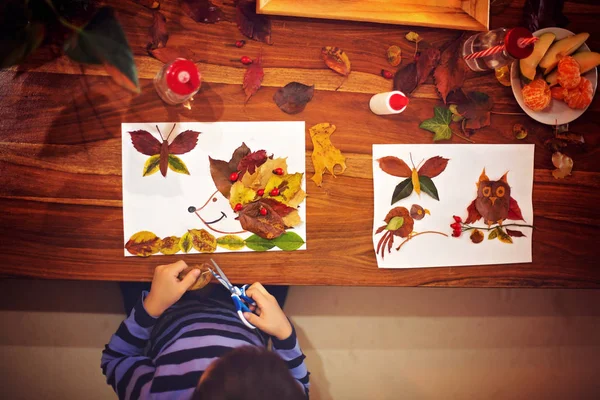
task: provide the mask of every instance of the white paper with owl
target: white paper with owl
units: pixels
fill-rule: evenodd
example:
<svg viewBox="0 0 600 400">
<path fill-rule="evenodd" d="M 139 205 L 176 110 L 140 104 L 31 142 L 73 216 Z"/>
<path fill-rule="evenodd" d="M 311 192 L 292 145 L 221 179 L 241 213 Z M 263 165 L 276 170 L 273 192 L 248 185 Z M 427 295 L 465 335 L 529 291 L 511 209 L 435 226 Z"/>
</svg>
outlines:
<svg viewBox="0 0 600 400">
<path fill-rule="evenodd" d="M 533 209 L 532 199 L 534 156 L 534 145 L 397 145 L 373 145 L 374 216 L 373 241 L 379 268 L 413 268 L 532 262 Z"/>
</svg>

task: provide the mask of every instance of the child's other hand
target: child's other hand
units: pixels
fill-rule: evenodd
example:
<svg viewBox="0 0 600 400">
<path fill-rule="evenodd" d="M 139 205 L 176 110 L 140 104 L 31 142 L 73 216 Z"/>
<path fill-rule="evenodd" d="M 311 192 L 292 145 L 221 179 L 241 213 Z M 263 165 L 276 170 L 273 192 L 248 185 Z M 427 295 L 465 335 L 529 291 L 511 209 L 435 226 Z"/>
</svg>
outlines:
<svg viewBox="0 0 600 400">
<path fill-rule="evenodd" d="M 158 266 L 155 270 L 150 292 L 144 301 L 144 307 L 150 316 L 159 317 L 167 309 L 179 300 L 190 286 L 195 283 L 201 272 L 198 268 L 189 272 L 182 281 L 178 279 L 179 273 L 188 267 L 184 261 L 180 260 L 172 264 Z"/>
<path fill-rule="evenodd" d="M 277 301 L 261 284 L 257 282 L 250 286 L 246 291 L 246 295 L 250 297 L 256 302 L 257 306 L 254 313 L 244 313 L 245 318 L 252 324 L 264 332 L 280 340 L 285 340 L 292 334 L 292 327 L 289 321 L 280 307 Z"/>
</svg>

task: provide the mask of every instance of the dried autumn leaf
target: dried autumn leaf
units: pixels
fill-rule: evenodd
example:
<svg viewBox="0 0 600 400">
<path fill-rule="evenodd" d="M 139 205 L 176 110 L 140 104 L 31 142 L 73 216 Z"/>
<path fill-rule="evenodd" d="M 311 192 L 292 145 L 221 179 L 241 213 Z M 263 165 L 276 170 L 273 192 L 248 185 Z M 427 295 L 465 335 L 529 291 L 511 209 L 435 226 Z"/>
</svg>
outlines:
<svg viewBox="0 0 600 400">
<path fill-rule="evenodd" d="M 256 3 L 252 1 L 243 0 L 238 2 L 236 9 L 236 23 L 240 32 L 249 38 L 271 45 L 272 44 L 271 31 L 271 21 L 266 15 L 260 15 L 256 13 Z"/>
<path fill-rule="evenodd" d="M 235 172 L 243 158 L 249 155 L 251 151 L 243 141 L 242 145 L 237 148 L 234 151 L 230 160 L 228 163 L 228 167 L 231 172 Z"/>
<path fill-rule="evenodd" d="M 511 196 L 509 200 L 509 209 L 507 219 L 520 221 L 520 220 L 524 221 L 520 208 L 516 200 Z"/>
<path fill-rule="evenodd" d="M 270 197 L 268 198 L 263 198 L 258 201 L 262 204 L 268 204 L 273 210 L 275 212 L 282 217 L 284 217 L 296 210 L 296 209 L 278 201 Z"/>
<path fill-rule="evenodd" d="M 515 124 L 512 130 L 514 135 L 516 139 L 521 140 L 527 137 L 528 133 L 527 129 L 521 124 Z"/>
<path fill-rule="evenodd" d="M 143 168 L 143 177 L 151 175 L 155 173 L 159 170 L 160 162 L 160 154 L 159 154 L 152 156 L 147 159 Z"/>
<path fill-rule="evenodd" d="M 149 42 L 146 47 L 146 50 L 150 50 L 158 48 L 162 48 L 166 46 L 169 36 L 166 25 L 166 18 L 163 14 L 158 11 L 153 11 L 153 21 L 148 31 Z"/>
<path fill-rule="evenodd" d="M 249 66 L 246 71 L 244 75 L 243 82 L 243 88 L 246 95 L 245 103 L 260 89 L 262 81 L 264 77 L 264 71 L 261 64 L 261 56 L 259 56 L 256 61 Z"/>
<path fill-rule="evenodd" d="M 243 142 L 234 152 L 229 162 L 214 159 L 209 156 L 210 172 L 215 186 L 224 197 L 229 198 L 230 189 L 232 184 L 229 178 L 232 172 L 237 172 L 237 169 L 240 162 L 244 157 L 251 153 L 250 149 Z"/>
<path fill-rule="evenodd" d="M 583 136 L 579 134 L 566 132 L 567 133 L 556 133 L 554 138 L 564 141 L 568 144 L 572 144 L 581 145 L 585 143 L 584 137 Z"/>
<path fill-rule="evenodd" d="M 217 246 L 230 250 L 239 250 L 245 247 L 245 240 L 237 235 L 225 235 L 217 238 Z"/>
<path fill-rule="evenodd" d="M 436 156 L 429 159 L 422 165 L 418 171 L 418 175 L 423 175 L 427 177 L 432 178 L 436 177 L 446 169 L 449 159 L 440 156 Z"/>
<path fill-rule="evenodd" d="M 240 181 L 236 181 L 231 187 L 230 191 L 229 200 L 232 210 L 238 204 L 246 205 L 254 200 L 256 196 L 256 192 L 252 189 L 247 187 Z"/>
<path fill-rule="evenodd" d="M 428 209 L 424 209 L 424 208 L 417 204 L 413 204 L 411 207 L 410 212 L 410 216 L 415 220 L 420 220 L 424 218 L 425 214 L 426 214 L 430 215 L 430 211 Z"/>
<path fill-rule="evenodd" d="M 153 0 L 135 0 L 135 2 L 141 5 L 150 9 L 157 9 L 161 6 L 160 5 L 159 1 Z"/>
<path fill-rule="evenodd" d="M 441 55 L 439 65 L 435 68 L 434 75 L 435 86 L 443 101 L 446 103 L 448 94 L 453 91 L 462 87 L 465 80 L 467 68 L 462 56 L 462 50 L 461 46 L 462 42 L 462 36 L 461 36 L 448 46 Z"/>
<path fill-rule="evenodd" d="M 286 228 L 292 228 L 301 224 L 302 222 L 301 218 L 298 212 L 299 211 L 294 210 L 294 211 L 287 215 L 283 217 L 282 218 Z"/>
<path fill-rule="evenodd" d="M 260 166 L 254 174 L 250 175 L 246 174 L 242 177 L 242 181 L 245 185 L 254 189 L 264 188 L 274 174 L 273 171 L 278 168 L 282 169 L 284 175 L 288 174 L 287 173 L 287 163 L 285 158 L 278 158 L 272 159 L 268 158 L 265 163 Z"/>
<path fill-rule="evenodd" d="M 274 101 L 281 110 L 289 114 L 296 114 L 302 112 L 306 106 L 307 103 L 312 99 L 314 92 L 314 86 L 309 86 L 296 82 L 291 82 L 284 87 L 277 90 L 273 97 Z"/>
<path fill-rule="evenodd" d="M 147 231 L 141 231 L 132 235 L 125 245 L 125 249 L 131 254 L 137 256 L 147 257 L 158 252 L 161 247 L 161 239 L 157 237 L 154 233 Z"/>
<path fill-rule="evenodd" d="M 483 241 L 484 237 L 483 233 L 478 229 L 476 229 L 471 233 L 470 238 L 473 243 L 480 243 Z"/>
<path fill-rule="evenodd" d="M 568 156 L 560 152 L 555 152 L 552 156 L 552 162 L 556 169 L 552 171 L 552 175 L 553 175 L 555 179 L 563 179 L 567 176 L 570 175 L 573 167 L 573 160 Z"/>
<path fill-rule="evenodd" d="M 416 32 L 410 31 L 405 36 L 405 38 L 409 41 L 416 43 L 420 42 L 422 39 Z"/>
<path fill-rule="evenodd" d="M 481 214 L 477 211 L 476 204 L 476 200 L 473 200 L 471 204 L 468 206 L 467 211 L 468 215 L 466 220 L 465 222 L 466 224 L 470 224 L 475 222 L 482 218 Z"/>
<path fill-rule="evenodd" d="M 274 212 L 268 204 L 262 204 L 258 202 L 247 204 L 239 213 L 239 221 L 243 229 L 253 233 L 265 239 L 272 239 L 279 236 L 285 232 L 285 224 L 281 216 Z M 267 211 L 266 215 L 261 215 L 260 210 L 262 207 Z M 252 248 L 248 238 L 246 241 L 248 247 Z"/>
<path fill-rule="evenodd" d="M 392 196 L 391 205 L 407 197 L 412 193 L 414 188 L 413 183 L 411 178 L 407 178 L 399 183 L 395 188 Z"/>
<path fill-rule="evenodd" d="M 468 92 L 466 102 L 457 103 L 457 110 L 466 120 L 465 129 L 479 129 L 490 125 L 491 119 L 491 110 L 494 104 L 493 100 L 486 94 L 478 91 Z"/>
<path fill-rule="evenodd" d="M 253 174 L 260 165 L 264 164 L 267 160 L 267 154 L 265 150 L 260 150 L 248 154 L 241 159 L 238 164 L 237 169 L 239 176 L 243 177 L 247 173 Z"/>
<path fill-rule="evenodd" d="M 204 262 L 201 266 L 197 265 L 189 266 L 182 271 L 178 275 L 178 279 L 183 280 L 187 274 L 196 269 L 200 270 L 201 272 L 194 284 L 187 289 L 188 291 L 197 290 L 202 288 L 206 286 L 210 281 L 212 277 L 212 274 L 209 269 L 210 265 Z"/>
<path fill-rule="evenodd" d="M 518 230 L 514 230 L 506 228 L 506 232 L 509 236 L 514 237 L 526 237 L 526 235 L 520 231 Z"/>
<path fill-rule="evenodd" d="M 346 168 L 346 157 L 342 155 L 341 151 L 333 146 L 330 137 L 336 129 L 335 125 L 328 123 L 323 123 L 312 126 L 309 130 L 314 149 L 311 157 L 315 172 L 314 176 L 311 179 L 315 182 L 317 186 L 321 186 L 323 175 L 326 169 L 335 177 L 334 169 L 336 165 L 340 165 L 341 169 L 340 174 L 344 172 Z"/>
<path fill-rule="evenodd" d="M 161 242 L 160 252 L 165 255 L 171 255 L 175 254 L 180 251 L 179 242 L 180 242 L 180 238 L 176 236 L 170 236 L 162 239 Z"/>
<path fill-rule="evenodd" d="M 152 49 L 148 51 L 150 55 L 162 62 L 166 64 L 178 58 L 184 58 L 190 60 L 194 62 L 198 62 L 199 56 L 193 51 L 187 48 L 183 47 L 164 47 L 162 48 Z"/>
<path fill-rule="evenodd" d="M 498 233 L 497 229 L 492 229 L 488 235 L 488 240 L 492 240 L 498 238 Z"/>
<path fill-rule="evenodd" d="M 183 174 L 190 175 L 190 173 L 185 163 L 178 157 L 172 154 L 168 154 L 168 168 L 177 173 Z"/>
<path fill-rule="evenodd" d="M 393 176 L 402 177 L 411 177 L 411 168 L 401 159 L 397 157 L 393 156 L 387 156 L 381 158 L 377 160 L 379 163 L 379 167 L 386 173 Z"/>
<path fill-rule="evenodd" d="M 499 226 L 496 229 L 498 234 L 498 238 L 501 242 L 509 244 L 512 244 L 513 242 L 512 238 Z"/>
<path fill-rule="evenodd" d="M 216 239 L 214 236 L 204 229 L 191 229 L 187 231 L 190 235 L 192 246 L 194 249 L 202 253 L 213 253 L 216 249 Z"/>
<path fill-rule="evenodd" d="M 395 67 L 401 64 L 402 58 L 401 59 L 402 52 L 401 48 L 397 45 L 393 45 L 388 48 L 386 53 L 388 62 L 393 66 Z"/>
<path fill-rule="evenodd" d="M 351 71 L 351 64 L 349 59 L 345 52 L 341 49 L 337 47 L 326 46 L 321 49 L 321 57 L 325 62 L 328 67 L 339 74 L 344 76 L 348 76 Z"/>
<path fill-rule="evenodd" d="M 180 7 L 186 14 L 196 22 L 209 23 L 215 23 L 221 20 L 223 15 L 221 9 L 217 7 L 209 0 L 179 0 Z"/>
<path fill-rule="evenodd" d="M 495 76 L 499 83 L 503 85 L 504 86 L 509 87 L 511 86 L 510 73 L 510 64 L 508 64 L 504 66 L 495 70 Z"/>
<path fill-rule="evenodd" d="M 416 62 L 412 62 L 397 71 L 394 77 L 394 89 L 402 92 L 408 95 L 413 92 L 416 88 L 418 83 L 417 71 L 417 67 Z"/>
<path fill-rule="evenodd" d="M 295 199 L 298 193 L 304 193 L 301 188 L 303 173 L 294 173 L 296 174 L 276 175 L 272 175 L 268 182 L 264 188 L 265 193 L 270 193 L 273 189 L 277 188 L 280 193 L 276 196 L 270 196 L 270 198 L 292 207 L 296 207 L 290 205 L 290 200 Z"/>
<path fill-rule="evenodd" d="M 182 252 L 187 253 L 192 249 L 192 238 L 189 232 L 186 232 L 181 238 L 179 244 L 179 246 Z"/>
<path fill-rule="evenodd" d="M 429 48 L 421 52 L 417 61 L 416 60 L 417 74 L 417 86 L 425 82 L 434 69 L 438 63 L 440 58 L 440 53 L 439 49 L 435 48 Z"/>
</svg>

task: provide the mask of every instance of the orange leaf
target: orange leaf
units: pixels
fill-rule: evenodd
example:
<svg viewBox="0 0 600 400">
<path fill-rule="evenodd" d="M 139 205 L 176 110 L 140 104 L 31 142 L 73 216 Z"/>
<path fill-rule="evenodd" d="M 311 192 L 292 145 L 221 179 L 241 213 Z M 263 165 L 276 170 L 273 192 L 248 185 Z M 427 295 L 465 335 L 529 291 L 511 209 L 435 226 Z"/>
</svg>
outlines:
<svg viewBox="0 0 600 400">
<path fill-rule="evenodd" d="M 411 170 L 409 166 L 402 160 L 397 157 L 391 156 L 381 157 L 378 161 L 380 168 L 385 172 L 393 176 L 402 177 L 411 177 Z"/>
<path fill-rule="evenodd" d="M 462 87 L 465 79 L 467 69 L 464 61 L 461 56 L 462 52 L 461 53 L 462 36 L 448 46 L 441 55 L 440 59 L 440 63 L 436 68 L 434 72 L 434 77 L 436 88 L 445 104 L 446 102 L 448 94 L 453 91 Z"/>
<path fill-rule="evenodd" d="M 472 200 L 474 201 L 468 206 L 467 210 L 468 214 L 467 218 L 465 222 L 467 224 L 473 223 L 477 221 L 482 217 L 476 208 L 476 200 Z"/>
<path fill-rule="evenodd" d="M 254 94 L 260 89 L 261 85 L 264 75 L 264 71 L 261 65 L 261 57 L 259 56 L 257 60 L 249 66 L 244 75 L 243 82 L 243 88 L 246 95 L 245 103 L 247 103 L 252 96 Z"/>
<path fill-rule="evenodd" d="M 440 156 L 436 156 L 427 160 L 418 171 L 418 174 L 424 176 L 431 178 L 436 177 L 446 169 L 449 159 L 444 158 Z"/>
<path fill-rule="evenodd" d="M 351 64 L 349 59 L 345 52 L 341 48 L 328 46 L 321 49 L 321 56 L 327 66 L 334 71 L 341 75 L 346 76 L 350 75 L 351 69 Z"/>
<path fill-rule="evenodd" d="M 147 231 L 141 231 L 132 235 L 125 245 L 125 248 L 130 254 L 138 256 L 146 257 L 156 253 L 160 250 L 161 246 L 161 239 L 157 237 L 154 233 Z"/>
</svg>

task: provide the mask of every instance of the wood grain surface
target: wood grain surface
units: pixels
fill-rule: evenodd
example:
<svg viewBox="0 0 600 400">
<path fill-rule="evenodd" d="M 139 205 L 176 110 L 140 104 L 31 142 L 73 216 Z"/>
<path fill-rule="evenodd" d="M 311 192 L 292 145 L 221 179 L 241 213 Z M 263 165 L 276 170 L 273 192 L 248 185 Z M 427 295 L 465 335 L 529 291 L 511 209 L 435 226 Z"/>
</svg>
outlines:
<svg viewBox="0 0 600 400">
<path fill-rule="evenodd" d="M 147 28 L 152 22 L 151 12 L 132 1 L 113 2 L 134 52 L 141 80 L 142 94 L 135 96 L 115 85 L 102 69 L 80 66 L 43 50 L 23 65 L 0 73 L 0 275 L 61 279 L 118 280 L 150 280 L 155 266 L 182 258 L 189 263 L 204 263 L 211 255 L 164 256 L 145 258 L 123 257 L 120 123 L 124 122 L 304 120 L 307 126 L 329 121 L 338 127 L 331 140 L 348 157 L 346 173 L 336 178 L 326 175 L 321 189 L 307 179 L 307 251 L 266 253 L 235 253 L 214 255 L 233 282 L 246 283 L 257 281 L 271 284 L 334 285 L 600 288 L 599 238 L 600 230 L 600 156 L 598 135 L 600 95 L 580 119 L 571 124 L 571 131 L 585 134 L 585 148 L 569 153 L 575 161 L 573 175 L 559 182 L 551 176 L 551 154 L 543 145 L 552 130 L 522 115 L 492 115 L 492 124 L 472 136 L 477 143 L 535 143 L 533 263 L 524 264 L 393 270 L 378 270 L 372 245 L 373 201 L 371 146 L 375 143 L 431 143 L 431 134 L 418 128 L 419 123 L 432 115 L 433 106 L 441 104 L 430 78 L 415 94 L 407 111 L 399 115 L 377 117 L 367 109 L 371 94 L 391 89 L 391 83 L 378 75 L 382 68 L 390 69 L 384 54 L 390 44 L 399 44 L 408 56 L 415 49 L 402 37 L 412 29 L 434 46 L 442 46 L 462 33 L 457 31 L 352 22 L 273 17 L 273 46 L 250 41 L 242 50 L 224 46 L 242 38 L 235 25 L 233 5 L 223 4 L 224 20 L 214 25 L 197 24 L 180 11 L 174 2 L 161 2 L 171 35 L 167 46 L 187 46 L 197 52 L 204 82 L 190 109 L 165 105 L 154 91 L 152 79 L 162 64 L 145 54 Z M 593 1 L 565 2 L 570 30 L 591 32 L 588 46 L 600 51 L 600 5 Z M 280 111 L 271 99 L 276 90 L 292 80 L 316 85 L 315 97 L 301 114 L 290 116 Z M 510 89 L 499 85 L 492 74 L 469 73 L 464 89 L 485 91 L 495 99 L 494 111 L 520 112 Z M 262 48 L 265 71 L 264 87 L 245 105 L 241 84 L 244 67 L 228 60 L 245 55 L 256 57 Z M 326 68 L 318 54 L 323 45 L 342 47 L 352 60 L 353 73 L 337 92 L 341 77 Z M 521 21 L 523 0 L 500 9 L 492 7 L 491 27 L 514 26 Z M 514 139 L 511 129 L 516 122 L 529 128 L 529 136 L 521 142 Z M 311 142 L 307 132 L 306 171 L 312 176 Z M 465 143 L 455 136 L 451 142 Z"/>
</svg>

